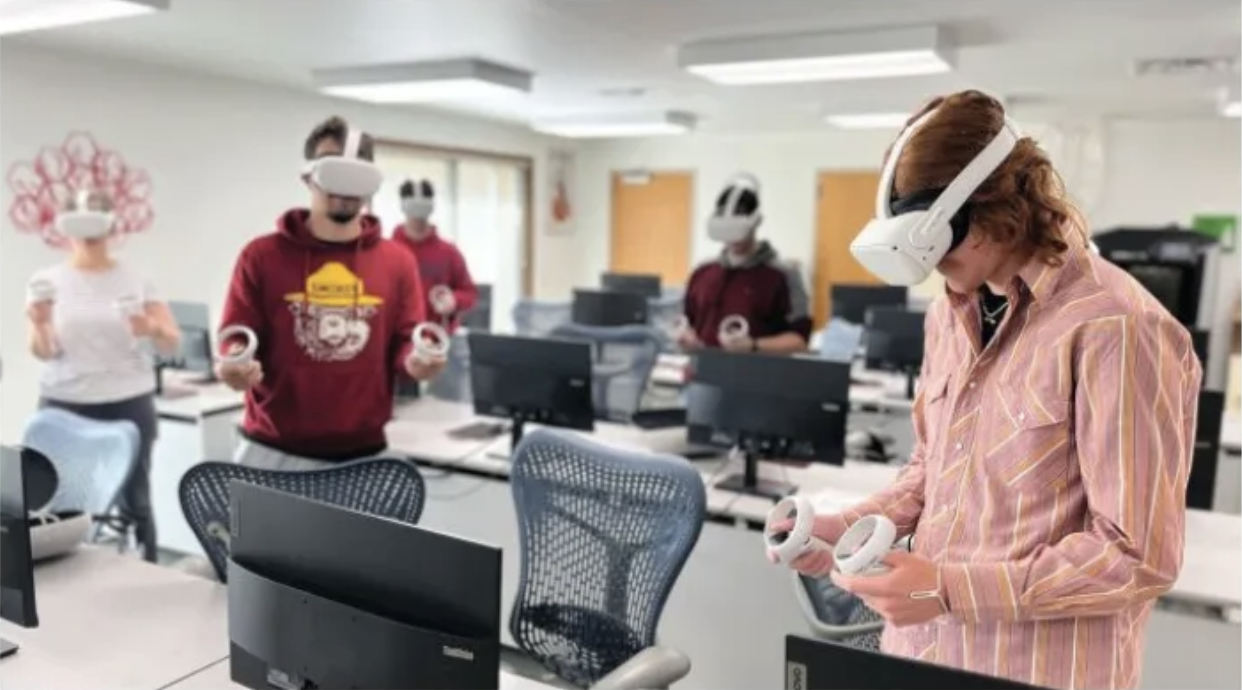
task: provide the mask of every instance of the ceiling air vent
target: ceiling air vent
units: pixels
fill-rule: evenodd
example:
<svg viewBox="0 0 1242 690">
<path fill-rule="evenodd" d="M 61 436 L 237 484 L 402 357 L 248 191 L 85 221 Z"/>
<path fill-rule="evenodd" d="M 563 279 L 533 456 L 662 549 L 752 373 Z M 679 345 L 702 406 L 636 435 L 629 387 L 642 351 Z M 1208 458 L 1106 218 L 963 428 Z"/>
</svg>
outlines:
<svg viewBox="0 0 1242 690">
<path fill-rule="evenodd" d="M 1186 57 L 1142 59 L 1133 63 L 1133 72 L 1135 76 L 1173 76 L 1215 74 L 1227 74 L 1237 70 L 1237 58 L 1216 56 L 1214 57 Z"/>
</svg>

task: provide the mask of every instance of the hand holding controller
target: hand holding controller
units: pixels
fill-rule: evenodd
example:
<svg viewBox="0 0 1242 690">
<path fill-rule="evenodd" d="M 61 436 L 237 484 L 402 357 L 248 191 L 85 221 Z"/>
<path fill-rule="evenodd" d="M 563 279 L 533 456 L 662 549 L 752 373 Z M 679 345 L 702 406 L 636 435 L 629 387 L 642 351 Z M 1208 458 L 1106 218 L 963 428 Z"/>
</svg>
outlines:
<svg viewBox="0 0 1242 690">
<path fill-rule="evenodd" d="M 734 314 L 726 317 L 721 321 L 718 332 L 717 337 L 720 344 L 727 349 L 736 349 L 730 345 L 739 343 L 749 338 L 749 325 L 747 320 L 741 315 Z"/>
<path fill-rule="evenodd" d="M 456 300 L 452 289 L 445 285 L 436 285 L 430 289 L 428 296 L 433 309 L 437 315 L 442 317 L 452 314 L 456 308 Z"/>
<path fill-rule="evenodd" d="M 27 284 L 27 314 L 32 323 L 39 327 L 52 321 L 52 310 L 56 296 L 56 286 L 52 281 L 40 278 L 34 278 Z"/>
<path fill-rule="evenodd" d="M 831 546 L 814 536 L 815 512 L 810 500 L 804 497 L 792 497 L 781 500 L 769 513 L 765 526 L 764 537 L 768 560 L 790 566 L 796 561 L 809 552 L 817 550 L 831 552 Z"/>
<path fill-rule="evenodd" d="M 217 376 L 231 388 L 238 391 L 244 391 L 258 384 L 263 379 L 263 372 L 260 363 L 255 360 L 258 343 L 258 337 L 254 330 L 244 325 L 234 324 L 222 328 L 217 336 L 218 343 L 227 348 L 223 353 L 218 355 Z"/>
<path fill-rule="evenodd" d="M 411 339 L 413 347 L 405 363 L 405 373 L 415 380 L 423 381 L 433 379 L 444 368 L 450 348 L 450 336 L 444 328 L 437 324 L 428 322 L 420 324 L 414 329 Z"/>
</svg>

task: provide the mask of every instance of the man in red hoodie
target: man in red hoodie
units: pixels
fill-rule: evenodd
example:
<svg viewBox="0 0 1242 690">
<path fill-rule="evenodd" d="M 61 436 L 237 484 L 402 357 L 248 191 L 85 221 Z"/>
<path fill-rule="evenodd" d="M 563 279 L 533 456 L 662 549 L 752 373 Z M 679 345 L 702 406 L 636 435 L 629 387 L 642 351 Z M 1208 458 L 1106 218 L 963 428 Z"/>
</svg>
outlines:
<svg viewBox="0 0 1242 690">
<path fill-rule="evenodd" d="M 418 380 L 430 379 L 443 368 L 443 360 L 415 357 L 411 336 L 425 314 L 417 264 L 407 252 L 381 239 L 380 221 L 362 211 L 383 180 L 374 163 L 372 139 L 334 117 L 317 126 L 306 140 L 304 179 L 310 191 L 310 208 L 289 209 L 278 221 L 277 231 L 249 242 L 237 260 L 223 312 L 222 324 L 244 326 L 257 335 L 257 349 L 251 361 L 219 363 L 216 373 L 229 387 L 247 392 L 238 462 L 278 469 L 310 469 L 330 463 L 377 455 L 386 449 L 385 426 L 392 416 L 394 382 L 399 371 Z M 243 344 L 232 338 L 220 346 L 235 353 Z"/>
<path fill-rule="evenodd" d="M 463 256 L 456 245 L 440 237 L 435 226 L 428 221 L 434 210 L 434 189 L 428 180 L 415 181 L 407 180 L 398 188 L 407 222 L 396 229 L 392 240 L 409 249 L 417 261 L 419 274 L 426 295 L 424 305 L 427 314 L 436 316 L 450 333 L 456 329 L 459 315 L 473 308 L 477 300 L 477 290 Z"/>
</svg>

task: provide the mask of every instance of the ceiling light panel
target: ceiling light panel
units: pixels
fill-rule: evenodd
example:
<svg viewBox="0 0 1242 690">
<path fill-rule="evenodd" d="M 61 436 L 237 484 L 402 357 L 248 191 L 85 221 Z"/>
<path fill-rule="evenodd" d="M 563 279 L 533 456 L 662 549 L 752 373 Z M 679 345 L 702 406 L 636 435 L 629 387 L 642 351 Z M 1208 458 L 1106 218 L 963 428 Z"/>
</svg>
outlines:
<svg viewBox="0 0 1242 690">
<path fill-rule="evenodd" d="M 678 63 L 685 70 L 712 81 L 727 85 L 748 85 L 867 79 L 934 74 L 952 71 L 956 56 L 938 28 L 933 26 L 869 32 L 827 33 L 712 40 L 689 44 L 679 50 Z"/>
<path fill-rule="evenodd" d="M 315 85 L 325 94 L 376 103 L 392 104 L 400 103 L 466 102 L 492 100 L 527 93 L 531 90 L 532 75 L 527 72 L 478 59 L 461 59 L 426 62 L 390 64 L 347 68 L 316 70 L 312 75 Z"/>
<path fill-rule="evenodd" d="M 141 15 L 168 9 L 170 0 L 0 0 L 0 35 L 5 35 L 64 27 Z"/>
<path fill-rule="evenodd" d="M 568 118 L 556 118 L 536 121 L 531 124 L 531 128 L 542 133 L 569 138 L 610 138 L 663 136 L 684 134 L 693 130 L 697 119 L 689 113 L 675 112 L 666 112 L 655 114 L 638 114 L 583 116 Z"/>
<path fill-rule="evenodd" d="M 911 113 L 887 112 L 869 113 L 830 114 L 825 117 L 826 122 L 835 127 L 846 129 L 901 129 L 911 117 Z"/>
</svg>

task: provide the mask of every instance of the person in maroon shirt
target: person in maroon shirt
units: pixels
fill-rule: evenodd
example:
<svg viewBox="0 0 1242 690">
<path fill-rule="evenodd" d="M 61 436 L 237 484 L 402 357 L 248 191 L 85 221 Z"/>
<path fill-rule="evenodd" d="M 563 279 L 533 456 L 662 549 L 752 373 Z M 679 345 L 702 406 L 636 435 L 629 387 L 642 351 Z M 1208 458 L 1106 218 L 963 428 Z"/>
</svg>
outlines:
<svg viewBox="0 0 1242 690">
<path fill-rule="evenodd" d="M 459 315 L 473 308 L 477 300 L 477 290 L 462 254 L 456 245 L 441 238 L 436 227 L 428 221 L 434 212 L 434 188 L 427 179 L 416 182 L 407 179 L 399 189 L 406 223 L 397 227 L 392 240 L 408 249 L 417 261 L 419 274 L 424 290 L 424 308 L 427 314 L 436 316 L 451 334 L 457 328 Z"/>
<path fill-rule="evenodd" d="M 797 267 L 779 259 L 775 250 L 766 240 L 757 240 L 756 234 L 761 221 L 758 180 L 745 173 L 734 178 L 719 195 L 714 212 L 708 222 L 709 237 L 725 245 L 718 258 L 698 266 L 689 278 L 684 297 L 684 313 L 688 327 L 681 331 L 678 341 L 683 350 L 692 351 L 707 347 L 721 347 L 730 351 L 787 354 L 806 350 L 812 325 L 808 295 Z M 738 316 L 745 320 L 748 333 L 743 337 L 719 339 L 720 325 L 729 316 Z"/>
<path fill-rule="evenodd" d="M 245 326 L 257 335 L 257 349 L 251 362 L 222 361 L 217 367 L 217 376 L 233 389 L 247 392 L 237 462 L 277 469 L 310 469 L 330 463 L 377 455 L 386 449 L 385 426 L 392 417 L 395 380 L 399 372 L 418 380 L 432 379 L 444 366 L 444 360 L 415 358 L 411 336 L 425 315 L 417 264 L 407 251 L 381 239 L 380 222 L 362 209 L 383 180 L 373 163 L 373 142 L 337 117 L 318 125 L 305 142 L 305 180 L 310 191 L 310 208 L 289 209 L 279 220 L 276 231 L 252 240 L 238 257 L 223 311 L 223 326 Z M 237 337 L 220 344 L 227 351 L 235 352 L 244 345 Z"/>
</svg>

